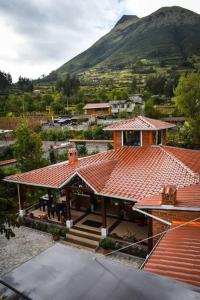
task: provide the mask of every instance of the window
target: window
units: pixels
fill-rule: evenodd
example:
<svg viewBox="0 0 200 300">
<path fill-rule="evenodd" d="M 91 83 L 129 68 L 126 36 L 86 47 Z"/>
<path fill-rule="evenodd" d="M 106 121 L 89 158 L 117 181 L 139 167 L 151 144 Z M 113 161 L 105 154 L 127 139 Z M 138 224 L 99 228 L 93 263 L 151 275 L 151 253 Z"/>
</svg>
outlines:
<svg viewBox="0 0 200 300">
<path fill-rule="evenodd" d="M 123 134 L 123 145 L 130 146 L 139 146 L 141 145 L 140 138 L 140 131 L 124 131 Z"/>
<path fill-rule="evenodd" d="M 158 146 L 160 144 L 162 144 L 162 132 L 160 129 L 157 134 L 158 134 L 157 137 L 157 142 Z"/>
</svg>

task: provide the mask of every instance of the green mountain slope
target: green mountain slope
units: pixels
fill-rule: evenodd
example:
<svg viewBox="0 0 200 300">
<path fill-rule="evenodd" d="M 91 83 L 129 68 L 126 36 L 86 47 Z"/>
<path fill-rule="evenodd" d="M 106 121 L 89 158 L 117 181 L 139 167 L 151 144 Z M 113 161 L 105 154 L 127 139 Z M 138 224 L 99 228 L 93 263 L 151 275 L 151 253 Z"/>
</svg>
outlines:
<svg viewBox="0 0 200 300">
<path fill-rule="evenodd" d="M 72 59 L 55 71 L 49 75 L 53 78 L 55 75 L 62 76 L 67 73 L 75 73 L 79 74 L 92 69 L 107 70 L 107 69 L 114 70 L 118 69 L 121 70 L 136 64 L 140 59 L 146 59 L 159 62 L 163 61 L 173 65 L 174 63 L 186 61 L 194 55 L 200 56 L 200 15 L 191 11 L 178 7 L 165 7 L 144 18 L 139 18 L 136 16 L 124 16 L 120 19 L 112 30 L 84 52 Z"/>
</svg>

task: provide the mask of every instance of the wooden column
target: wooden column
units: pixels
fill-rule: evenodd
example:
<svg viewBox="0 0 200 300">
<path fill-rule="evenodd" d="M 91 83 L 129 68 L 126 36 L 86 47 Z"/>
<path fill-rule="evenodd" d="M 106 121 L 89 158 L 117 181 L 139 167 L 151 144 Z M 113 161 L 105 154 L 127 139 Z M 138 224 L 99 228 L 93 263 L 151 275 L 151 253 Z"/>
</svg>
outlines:
<svg viewBox="0 0 200 300">
<path fill-rule="evenodd" d="M 52 198 L 51 189 L 48 189 L 47 191 L 48 195 L 48 199 L 49 199 L 47 203 L 47 209 L 48 217 L 51 218 L 51 210 Z"/>
<path fill-rule="evenodd" d="M 20 216 L 24 216 L 25 212 L 24 210 L 25 208 L 25 187 L 23 185 L 19 184 L 18 185 L 18 191 L 19 207 L 19 214 Z"/>
<path fill-rule="evenodd" d="M 71 220 L 71 214 L 70 199 L 70 190 L 68 189 L 66 189 L 66 218 L 67 220 Z"/>
<path fill-rule="evenodd" d="M 101 203 L 102 217 L 102 226 L 103 228 L 107 228 L 107 224 L 106 211 L 106 204 L 105 199 L 102 195 L 101 198 Z"/>
</svg>

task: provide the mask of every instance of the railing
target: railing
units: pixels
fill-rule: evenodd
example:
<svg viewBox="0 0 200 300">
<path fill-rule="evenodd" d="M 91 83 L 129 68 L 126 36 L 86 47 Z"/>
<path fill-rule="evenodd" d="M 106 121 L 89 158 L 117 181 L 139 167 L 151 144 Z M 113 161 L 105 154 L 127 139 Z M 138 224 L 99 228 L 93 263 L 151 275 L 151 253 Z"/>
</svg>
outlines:
<svg viewBox="0 0 200 300">
<path fill-rule="evenodd" d="M 31 298 L 30 298 L 19 291 L 13 287 L 9 284 L 1 280 L 0 281 L 0 285 L 4 286 L 2 287 L 0 287 L 0 299 L 8 299 L 25 300 L 31 300 Z"/>
</svg>

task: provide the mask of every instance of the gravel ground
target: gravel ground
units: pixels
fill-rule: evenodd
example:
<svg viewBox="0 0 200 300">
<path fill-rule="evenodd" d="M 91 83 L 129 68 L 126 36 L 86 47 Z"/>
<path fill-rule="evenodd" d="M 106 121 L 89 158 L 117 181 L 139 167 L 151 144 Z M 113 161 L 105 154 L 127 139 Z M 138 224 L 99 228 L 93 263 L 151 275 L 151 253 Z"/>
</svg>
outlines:
<svg viewBox="0 0 200 300">
<path fill-rule="evenodd" d="M 0 276 L 8 272 L 35 256 L 46 249 L 53 245 L 53 242 L 50 235 L 36 230 L 22 226 L 14 229 L 15 237 L 8 240 L 2 235 L 0 235 Z"/>
</svg>

